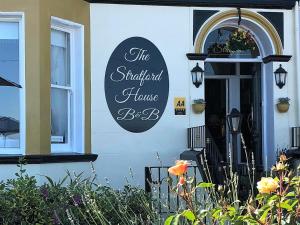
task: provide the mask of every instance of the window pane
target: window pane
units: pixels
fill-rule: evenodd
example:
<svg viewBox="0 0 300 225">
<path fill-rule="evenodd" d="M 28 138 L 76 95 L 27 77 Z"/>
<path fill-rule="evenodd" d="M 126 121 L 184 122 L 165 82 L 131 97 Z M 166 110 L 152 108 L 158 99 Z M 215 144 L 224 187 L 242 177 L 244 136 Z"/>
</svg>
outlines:
<svg viewBox="0 0 300 225">
<path fill-rule="evenodd" d="M 69 97 L 68 90 L 59 89 L 55 88 L 52 88 L 51 91 L 51 137 L 52 135 L 51 142 L 54 143 L 68 143 L 68 125 L 69 117 L 68 119 Z"/>
<path fill-rule="evenodd" d="M 57 85 L 66 86 L 70 86 L 70 53 L 69 49 L 70 43 L 70 37 L 69 33 L 64 32 L 56 30 L 52 30 L 51 33 L 51 83 Z"/>
<path fill-rule="evenodd" d="M 240 63 L 240 75 L 255 75 L 257 68 L 257 63 Z"/>
<path fill-rule="evenodd" d="M 0 108 L 0 148 L 19 148 L 20 146 L 20 96 L 19 98 L 20 92 L 18 88 L 11 86 L 0 86 L 0 103 L 2 104 Z M 18 23 L 8 22 L 0 22 L 0 77 L 13 82 L 19 84 L 19 51 L 18 28 Z"/>
<path fill-rule="evenodd" d="M 234 63 L 205 63 L 205 75 L 236 75 L 236 64 Z"/>
</svg>

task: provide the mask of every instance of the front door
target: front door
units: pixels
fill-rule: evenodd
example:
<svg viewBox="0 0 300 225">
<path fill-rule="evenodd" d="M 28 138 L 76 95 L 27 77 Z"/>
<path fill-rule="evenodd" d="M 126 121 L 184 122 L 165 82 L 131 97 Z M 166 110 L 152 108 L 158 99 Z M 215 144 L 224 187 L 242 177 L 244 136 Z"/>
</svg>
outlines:
<svg viewBox="0 0 300 225">
<path fill-rule="evenodd" d="M 226 115 L 229 114 L 232 108 L 236 108 L 242 113 L 242 135 L 245 142 L 246 150 L 243 146 L 240 138 L 238 138 L 238 163 L 245 163 L 247 160 L 247 155 L 250 160 L 253 153 L 257 163 L 261 163 L 261 138 L 261 90 L 260 63 L 242 63 L 238 62 L 234 63 L 227 63 L 211 62 L 209 63 L 205 63 L 205 95 L 206 103 L 205 119 L 208 136 L 210 136 L 215 143 L 223 157 L 223 160 L 228 162 L 229 151 L 228 147 L 231 140 L 231 135 L 229 134 L 226 119 Z"/>
</svg>

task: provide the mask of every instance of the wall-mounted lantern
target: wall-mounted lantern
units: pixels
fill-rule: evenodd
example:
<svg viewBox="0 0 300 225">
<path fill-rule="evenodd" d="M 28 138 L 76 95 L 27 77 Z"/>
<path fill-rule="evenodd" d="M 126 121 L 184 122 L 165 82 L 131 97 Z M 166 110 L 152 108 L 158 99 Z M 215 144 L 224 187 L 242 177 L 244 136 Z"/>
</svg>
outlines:
<svg viewBox="0 0 300 225">
<path fill-rule="evenodd" d="M 284 68 L 283 69 L 281 63 L 279 67 L 275 72 L 274 71 L 276 85 L 281 89 L 282 89 L 282 87 L 286 84 L 286 80 L 287 72 Z"/>
<path fill-rule="evenodd" d="M 229 132 L 233 134 L 237 134 L 241 132 L 241 126 L 242 116 L 240 112 L 235 108 L 234 107 L 231 111 L 231 113 L 227 115 L 227 120 Z"/>
<path fill-rule="evenodd" d="M 204 71 L 200 66 L 199 68 L 198 62 L 195 67 L 191 70 L 192 80 L 193 83 L 198 89 L 200 85 L 201 85 L 203 81 Z"/>
<path fill-rule="evenodd" d="M 238 166 L 238 147 L 237 143 L 238 135 L 241 131 L 242 119 L 242 114 L 235 108 L 234 107 L 231 111 L 231 113 L 227 115 L 228 130 L 232 135 L 232 146 L 231 159 L 232 167 L 233 171 L 239 173 Z"/>
</svg>

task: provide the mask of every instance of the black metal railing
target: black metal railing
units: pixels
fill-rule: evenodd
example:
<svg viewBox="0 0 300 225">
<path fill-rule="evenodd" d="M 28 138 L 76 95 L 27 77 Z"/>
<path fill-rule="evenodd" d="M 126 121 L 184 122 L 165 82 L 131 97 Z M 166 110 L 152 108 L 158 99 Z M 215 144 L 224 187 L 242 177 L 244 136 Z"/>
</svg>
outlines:
<svg viewBox="0 0 300 225">
<path fill-rule="evenodd" d="M 179 198 L 173 191 L 172 193 L 172 187 L 170 182 L 173 178 L 173 186 L 177 185 L 176 184 L 175 178 L 168 173 L 169 167 L 165 166 L 154 166 L 150 167 L 145 167 L 145 192 L 150 193 L 156 204 L 156 208 L 158 209 L 159 213 L 170 213 L 175 212 L 179 210 L 180 206 L 183 206 L 183 202 Z M 194 177 L 194 186 L 202 180 L 198 170 L 197 166 L 190 166 L 187 173 L 189 177 Z M 195 198 L 197 198 L 197 193 L 195 193 Z"/>
<path fill-rule="evenodd" d="M 222 155 L 209 130 L 204 126 L 203 126 L 188 128 L 187 130 L 188 146 L 189 150 L 183 152 L 180 157 L 185 160 L 192 160 L 196 162 L 197 166 L 193 166 L 189 167 L 188 175 L 195 178 L 194 182 L 204 181 L 205 182 L 212 182 L 216 184 L 223 184 L 225 177 L 225 171 L 228 175 L 230 171 L 230 166 L 226 158 Z M 168 166 L 154 166 L 150 167 L 145 167 L 145 190 L 157 199 L 157 208 L 160 213 L 176 212 L 179 208 L 181 204 L 180 200 L 177 195 L 173 195 L 169 183 L 170 176 L 168 172 Z M 255 178 L 257 178 L 263 174 L 264 169 L 262 165 L 254 165 L 243 163 L 238 165 L 237 171 L 240 176 L 249 176 L 249 174 L 255 173 Z M 295 134 L 295 145 L 300 144 L 300 128 L 294 130 Z M 197 192 L 195 196 L 197 198 Z M 208 170 L 209 172 L 209 178 L 208 175 Z"/>
<path fill-rule="evenodd" d="M 172 189 L 175 185 L 176 186 L 178 181 L 176 177 L 170 175 L 168 172 L 169 167 L 165 166 L 154 166 L 150 167 L 145 167 L 145 191 L 150 194 L 154 200 L 155 206 L 159 213 L 162 214 L 173 213 L 185 207 L 184 203 Z M 194 186 L 200 182 L 204 181 L 203 176 L 200 172 L 197 166 L 189 166 L 187 175 L 190 177 L 194 177 Z M 253 167 L 253 165 L 239 164 L 238 169 L 240 176 L 248 176 L 249 172 Z M 199 190 L 194 193 L 194 197 L 196 200 L 206 198 L 205 193 Z M 224 163 L 224 167 L 222 173 L 226 170 L 229 175 L 229 165 L 226 163 Z M 255 173 L 259 173 L 264 168 L 256 168 Z M 213 168 L 210 167 L 209 169 L 211 172 Z M 173 180 L 171 185 L 170 178 Z M 257 174 L 256 177 L 261 175 Z"/>
<path fill-rule="evenodd" d="M 291 135 L 292 139 L 291 143 L 291 147 L 296 148 L 300 148 L 300 127 L 292 127 L 291 130 Z"/>
<path fill-rule="evenodd" d="M 205 130 L 205 126 L 200 126 L 196 127 L 188 128 L 187 130 L 188 148 L 193 150 L 194 149 L 201 148 L 205 148 L 206 146 L 206 139 Z"/>
<path fill-rule="evenodd" d="M 225 161 L 225 160 L 219 149 L 212 136 L 208 128 L 206 128 L 206 152 L 208 156 L 210 159 L 211 163 L 219 162 L 218 163 Z"/>
</svg>

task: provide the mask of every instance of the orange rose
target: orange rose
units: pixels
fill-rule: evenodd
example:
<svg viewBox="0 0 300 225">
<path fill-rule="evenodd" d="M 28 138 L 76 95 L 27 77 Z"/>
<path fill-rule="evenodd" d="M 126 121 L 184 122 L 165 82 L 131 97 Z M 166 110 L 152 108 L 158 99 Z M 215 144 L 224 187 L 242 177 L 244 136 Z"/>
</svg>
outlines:
<svg viewBox="0 0 300 225">
<path fill-rule="evenodd" d="M 176 176 L 180 176 L 187 172 L 187 171 L 189 164 L 187 161 L 182 160 L 178 160 L 177 162 L 176 160 L 176 165 L 172 167 L 171 166 L 168 170 L 168 172 L 171 174 Z"/>
<path fill-rule="evenodd" d="M 270 194 L 271 192 L 275 192 L 276 190 L 279 186 L 278 182 L 274 179 L 270 177 L 263 177 L 257 184 L 257 188 L 259 192 L 259 193 L 264 194 Z"/>
</svg>

